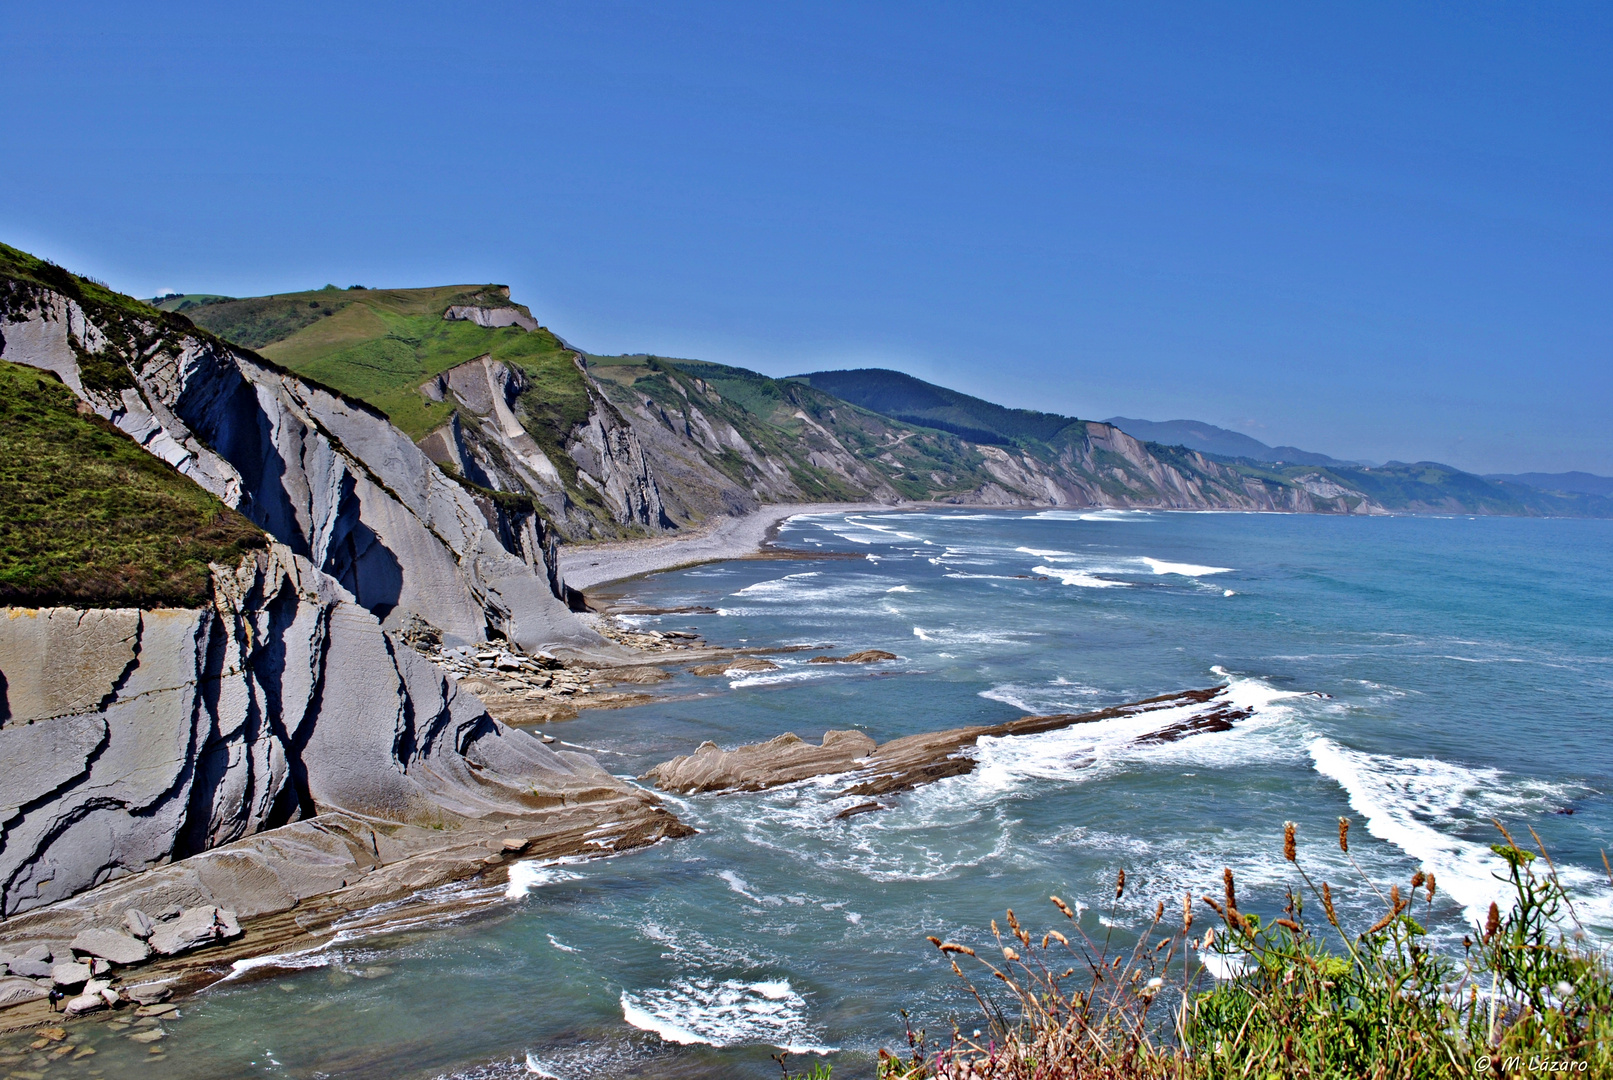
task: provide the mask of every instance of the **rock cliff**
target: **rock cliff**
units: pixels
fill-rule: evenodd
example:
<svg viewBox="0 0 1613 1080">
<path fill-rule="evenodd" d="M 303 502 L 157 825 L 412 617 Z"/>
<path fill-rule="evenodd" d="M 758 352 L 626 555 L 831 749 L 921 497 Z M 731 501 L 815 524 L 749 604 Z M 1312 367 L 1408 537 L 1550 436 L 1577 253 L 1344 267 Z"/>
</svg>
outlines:
<svg viewBox="0 0 1613 1080">
<path fill-rule="evenodd" d="M 281 370 L 262 359 L 194 331 L 176 317 L 110 310 L 38 284 L 10 278 L 0 303 L 0 358 L 52 371 L 93 410 L 335 579 L 390 630 L 421 621 L 438 629 L 447 641 L 480 642 L 493 632 L 523 647 L 599 644 L 600 638 L 569 615 L 554 560 L 545 553 L 554 540 L 535 511 L 454 481 L 380 412 Z"/>
<path fill-rule="evenodd" d="M 440 669 L 396 641 L 352 594 L 284 544 L 273 544 L 232 567 L 215 567 L 214 602 L 204 609 L 0 609 L 0 903 L 6 918 L 62 900 L 95 886 L 299 820 L 336 812 L 390 825 L 461 832 L 470 822 L 524 817 L 569 804 L 611 804 L 615 819 L 671 819 L 643 794 L 620 783 L 584 755 L 553 752 L 534 737 L 495 722 Z"/>
</svg>

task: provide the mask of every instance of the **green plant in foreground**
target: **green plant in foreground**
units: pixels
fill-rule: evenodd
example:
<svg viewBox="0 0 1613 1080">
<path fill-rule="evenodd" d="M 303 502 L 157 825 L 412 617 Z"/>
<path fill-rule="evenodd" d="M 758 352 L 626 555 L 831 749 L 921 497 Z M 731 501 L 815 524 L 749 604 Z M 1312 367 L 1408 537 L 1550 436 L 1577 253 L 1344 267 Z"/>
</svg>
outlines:
<svg viewBox="0 0 1613 1080">
<path fill-rule="evenodd" d="M 1285 826 L 1284 854 L 1299 876 L 1280 915 L 1267 920 L 1239 910 L 1233 872 L 1225 870 L 1221 898 L 1201 897 L 1218 921 L 1195 939 L 1192 894 L 1184 898 L 1180 930 L 1164 930 L 1165 903 L 1132 947 L 1111 955 L 1109 938 L 1093 942 L 1067 904 L 1053 897 L 1071 935 L 1051 929 L 1037 942 L 1010 909 L 1006 938 L 993 920 L 992 933 L 1003 960 L 931 937 L 985 1014 L 983 1028 L 967 1034 L 957 1025 L 943 1047 L 909 1030 L 907 1057 L 881 1053 L 880 1076 L 889 1080 L 1057 1080 L 1061 1078 L 1436 1077 L 1521 1076 L 1550 1072 L 1613 1077 L 1613 973 L 1605 953 L 1591 945 L 1538 835 L 1539 855 L 1520 847 L 1497 822 L 1506 843 L 1495 846 L 1516 899 L 1505 917 L 1494 903 L 1461 960 L 1431 950 L 1423 925 L 1437 892 L 1433 876 L 1419 871 L 1404 894 L 1397 884 L 1384 891 L 1360 875 L 1383 904 L 1383 914 L 1365 931 L 1351 935 L 1340 921 L 1330 883 L 1317 886 L 1299 863 L 1294 825 Z M 975 959 L 1010 996 L 1006 1005 L 974 985 L 957 962 L 961 956 Z M 1211 981 L 1189 950 L 1227 964 L 1230 979 Z M 1348 857 L 1348 821 L 1340 819 L 1339 845 Z M 1325 919 L 1306 922 L 1306 895 Z M 1124 871 L 1116 879 L 1115 908 L 1125 891 Z"/>
</svg>

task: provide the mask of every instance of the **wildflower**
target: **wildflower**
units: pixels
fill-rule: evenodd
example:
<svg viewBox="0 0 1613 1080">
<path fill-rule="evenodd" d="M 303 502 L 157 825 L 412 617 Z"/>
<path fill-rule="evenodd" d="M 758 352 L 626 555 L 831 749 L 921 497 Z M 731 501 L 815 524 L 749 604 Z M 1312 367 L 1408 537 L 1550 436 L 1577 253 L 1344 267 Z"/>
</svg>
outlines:
<svg viewBox="0 0 1613 1080">
<path fill-rule="evenodd" d="M 1191 902 L 1191 892 L 1184 893 L 1183 916 L 1183 933 L 1186 934 L 1190 932 L 1193 921 L 1193 916 Z"/>
<path fill-rule="evenodd" d="M 1500 913 L 1497 905 L 1493 900 L 1490 905 L 1484 931 L 1485 940 L 1491 940 L 1500 930 Z"/>
<path fill-rule="evenodd" d="M 1049 898 L 1067 918 L 1074 919 L 1075 915 L 1071 909 L 1062 899 L 1055 895 Z"/>
<path fill-rule="evenodd" d="M 1566 981 L 1560 981 L 1554 986 L 1558 997 L 1565 1000 L 1573 995 L 1575 991 L 1575 987 Z"/>
<path fill-rule="evenodd" d="M 1414 890 L 1423 886 L 1426 877 L 1424 871 L 1418 870 L 1412 875 L 1410 884 L 1412 889 Z"/>
<path fill-rule="evenodd" d="M 1426 876 L 1426 896 L 1427 902 L 1432 903 L 1435 895 L 1435 875 L 1430 871 Z"/>
<path fill-rule="evenodd" d="M 1223 874 L 1226 909 L 1231 910 L 1236 908 L 1236 902 L 1233 872 L 1228 868 L 1224 868 Z"/>
<path fill-rule="evenodd" d="M 1285 859 L 1290 862 L 1297 862 L 1296 827 L 1294 822 L 1290 821 L 1284 823 L 1284 844 L 1283 851 Z"/>
<path fill-rule="evenodd" d="M 1125 872 L 1123 868 L 1118 871 L 1115 898 L 1118 900 L 1122 896 L 1125 884 Z"/>
<path fill-rule="evenodd" d="M 1340 924 L 1334 906 L 1330 886 L 1324 881 L 1322 892 L 1323 906 L 1329 922 L 1337 928 Z"/>
<path fill-rule="evenodd" d="M 1003 947 L 1004 958 L 1009 961 L 1018 961 L 1020 958 L 1019 954 L 1012 947 Z"/>
<path fill-rule="evenodd" d="M 1338 839 L 1340 848 L 1344 853 L 1348 853 L 1348 840 L 1349 820 L 1345 817 L 1341 816 L 1338 820 Z"/>
</svg>

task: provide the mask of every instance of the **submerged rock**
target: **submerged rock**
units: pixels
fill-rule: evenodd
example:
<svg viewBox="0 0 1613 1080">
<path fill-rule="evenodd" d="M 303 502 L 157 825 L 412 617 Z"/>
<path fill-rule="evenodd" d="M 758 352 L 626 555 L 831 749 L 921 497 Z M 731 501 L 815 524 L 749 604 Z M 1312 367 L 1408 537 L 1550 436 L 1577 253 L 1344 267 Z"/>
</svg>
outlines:
<svg viewBox="0 0 1613 1080">
<path fill-rule="evenodd" d="M 791 734 L 725 751 L 708 740 L 693 753 L 659 764 L 640 778 L 674 793 L 757 791 L 817 776 L 847 774 L 850 781 L 842 796 L 878 796 L 903 791 L 950 776 L 970 773 L 977 764 L 969 752 L 980 739 L 1037 734 L 1083 724 L 1174 709 L 1193 709 L 1190 714 L 1136 739 L 1141 745 L 1172 741 L 1203 732 L 1225 731 L 1252 712 L 1228 703 L 1224 686 L 1155 697 L 1087 713 L 1023 717 L 995 725 L 966 727 L 902 737 L 877 746 L 869 736 L 853 731 L 827 731 L 821 746 L 814 746 Z M 881 809 L 884 804 L 868 801 L 841 812 L 842 818 Z"/>
<path fill-rule="evenodd" d="M 836 657 L 824 655 L 811 658 L 808 662 L 815 664 L 846 663 L 873 663 L 899 659 L 897 655 L 883 650 L 872 649 L 854 652 L 843 657 Z"/>
</svg>

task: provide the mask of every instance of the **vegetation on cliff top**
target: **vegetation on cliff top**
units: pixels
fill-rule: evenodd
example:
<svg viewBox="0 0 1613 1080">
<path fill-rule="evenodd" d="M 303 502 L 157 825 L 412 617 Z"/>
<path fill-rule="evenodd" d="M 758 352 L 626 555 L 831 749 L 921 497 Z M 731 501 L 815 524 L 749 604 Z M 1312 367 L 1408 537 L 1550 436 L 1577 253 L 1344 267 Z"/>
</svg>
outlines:
<svg viewBox="0 0 1613 1080">
<path fill-rule="evenodd" d="M 245 551 L 264 546 L 265 537 L 256 527 L 99 417 L 78 412 L 78 399 L 53 374 L 0 361 L 0 604 L 35 606 L 196 606 L 210 599 L 210 561 L 233 565 Z"/>
</svg>

